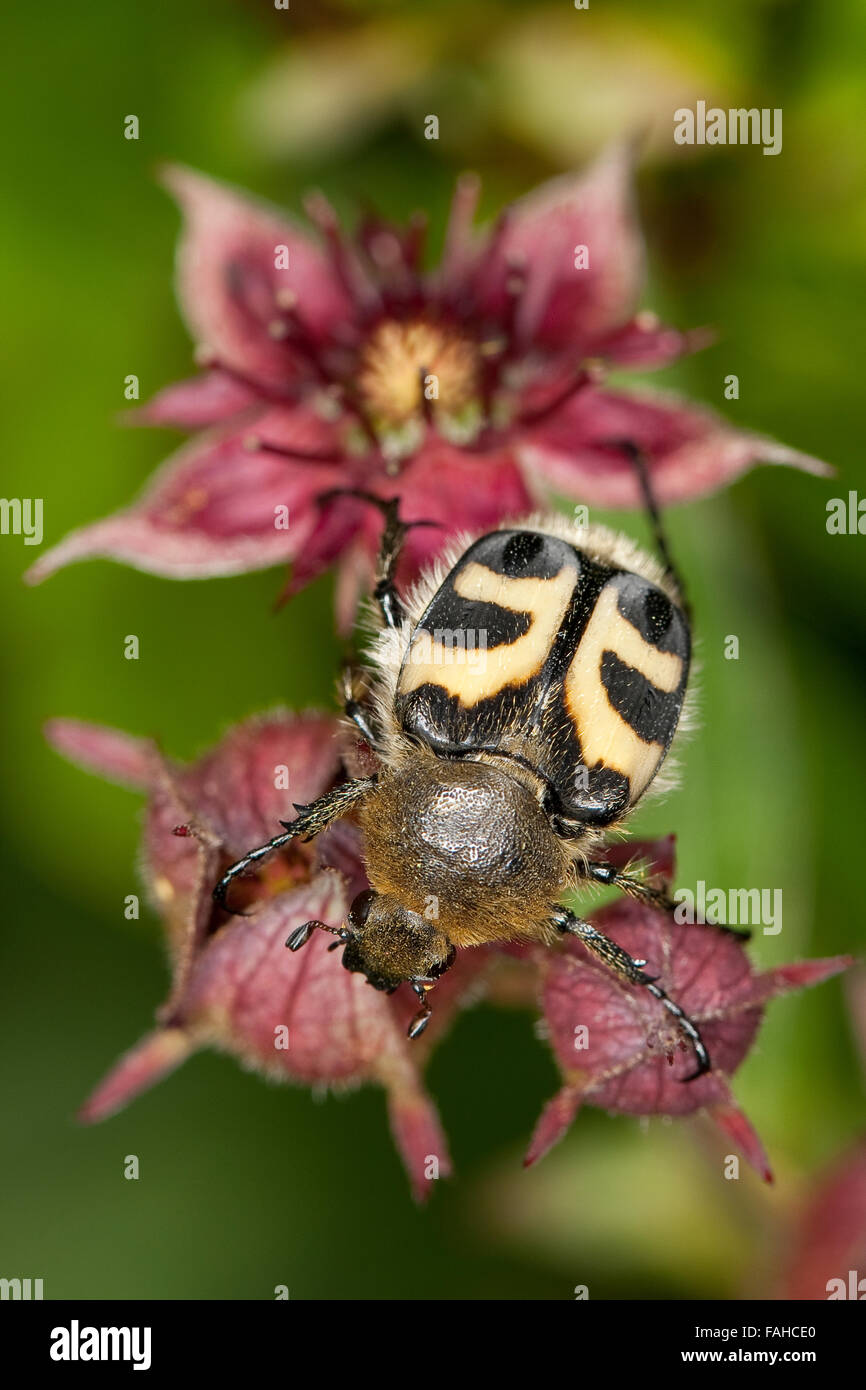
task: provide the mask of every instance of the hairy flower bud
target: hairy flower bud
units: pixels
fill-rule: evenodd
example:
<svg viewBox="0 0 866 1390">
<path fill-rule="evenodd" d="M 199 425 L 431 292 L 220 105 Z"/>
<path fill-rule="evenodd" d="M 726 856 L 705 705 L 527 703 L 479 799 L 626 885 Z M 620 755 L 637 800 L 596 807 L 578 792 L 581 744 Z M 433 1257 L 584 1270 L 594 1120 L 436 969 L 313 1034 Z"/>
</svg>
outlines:
<svg viewBox="0 0 866 1390">
<path fill-rule="evenodd" d="M 767 1001 L 792 989 L 821 982 L 851 965 L 850 956 L 790 964 L 759 973 L 753 969 L 742 941 L 723 928 L 707 925 L 680 925 L 668 914 L 624 898 L 594 914 L 592 922 L 633 956 L 646 961 L 646 970 L 698 1027 L 712 1061 L 712 1071 L 693 1080 L 684 1080 L 695 1068 L 690 1045 L 674 1019 L 648 991 L 624 983 L 591 957 L 580 941 L 569 937 L 560 953 L 546 955 L 540 963 L 542 1011 L 552 1050 L 563 1077 L 562 1088 L 543 1110 L 526 1157 L 527 1165 L 537 1161 L 567 1131 L 583 1103 L 618 1114 L 683 1116 L 705 1109 L 767 1182 L 773 1180 L 768 1159 L 746 1116 L 737 1108 L 728 1083 L 754 1043 Z M 646 857 L 665 873 L 672 871 L 672 840 L 630 849 Z"/>
<path fill-rule="evenodd" d="M 172 967 L 170 995 L 157 1014 L 158 1026 L 117 1062 L 83 1106 L 80 1117 L 89 1123 L 113 1114 L 203 1046 L 219 1048 L 274 1079 L 339 1090 L 373 1080 L 386 1088 L 392 1130 L 417 1198 L 429 1195 L 431 1178 L 451 1171 L 447 1142 L 418 1072 L 425 1053 L 406 1038 L 407 1001 L 369 989 L 363 977 L 346 972 L 320 932 L 299 955 L 284 948 L 289 933 L 312 918 L 340 927 L 354 894 L 366 885 L 356 827 L 340 823 L 310 844 L 294 843 L 243 884 L 246 917 L 230 917 L 215 906 L 210 890 L 229 862 L 274 833 L 280 820 L 294 817 L 294 803 L 310 802 L 336 781 L 340 768 L 336 720 L 279 713 L 235 727 L 214 751 L 186 768 L 168 763 L 151 743 L 70 720 L 53 721 L 46 731 L 51 742 L 69 758 L 88 769 L 148 793 L 143 861 L 150 895 L 165 921 Z M 447 1018 L 448 1003 L 478 970 L 464 966 L 437 1016 L 436 1033 Z"/>
</svg>

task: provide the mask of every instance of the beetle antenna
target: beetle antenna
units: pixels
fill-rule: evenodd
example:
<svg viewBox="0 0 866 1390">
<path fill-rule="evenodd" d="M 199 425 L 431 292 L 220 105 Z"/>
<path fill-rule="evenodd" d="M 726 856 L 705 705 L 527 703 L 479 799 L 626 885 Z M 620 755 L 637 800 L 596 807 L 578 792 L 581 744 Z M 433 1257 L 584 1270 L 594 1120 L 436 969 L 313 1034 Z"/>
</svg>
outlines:
<svg viewBox="0 0 866 1390">
<path fill-rule="evenodd" d="M 347 927 L 335 928 L 319 920 L 311 920 L 294 929 L 290 934 L 285 943 L 286 947 L 294 952 L 300 950 L 309 940 L 314 930 L 320 929 L 336 936 L 340 939 L 334 943 L 327 949 L 334 950 L 349 940 L 353 934 Z"/>
<path fill-rule="evenodd" d="M 682 607 L 687 617 L 691 617 L 690 606 L 680 574 L 673 560 L 658 501 L 653 486 L 647 454 L 636 442 L 630 439 L 612 441 L 626 455 L 634 468 L 642 496 L 644 507 L 652 529 L 654 542 L 663 564 L 666 576 L 676 589 Z"/>
</svg>

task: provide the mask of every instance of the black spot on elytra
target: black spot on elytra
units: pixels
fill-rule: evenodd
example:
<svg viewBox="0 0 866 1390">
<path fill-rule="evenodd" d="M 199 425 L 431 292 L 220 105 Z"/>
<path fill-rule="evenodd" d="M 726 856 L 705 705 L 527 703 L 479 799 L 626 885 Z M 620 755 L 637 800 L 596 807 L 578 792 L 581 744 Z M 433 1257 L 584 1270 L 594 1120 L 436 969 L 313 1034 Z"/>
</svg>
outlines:
<svg viewBox="0 0 866 1390">
<path fill-rule="evenodd" d="M 660 743 L 665 749 L 669 746 L 677 725 L 682 704 L 684 691 L 682 687 L 674 691 L 664 691 L 653 685 L 642 673 L 623 662 L 615 652 L 607 650 L 603 654 L 601 666 L 601 679 L 611 705 L 625 722 L 643 741 Z"/>
<path fill-rule="evenodd" d="M 688 662 L 690 646 L 688 626 L 683 615 L 673 602 L 659 589 L 637 574 L 624 572 L 615 581 L 618 593 L 617 601 L 619 612 L 639 632 L 646 642 L 660 651 L 674 653 Z"/>
<path fill-rule="evenodd" d="M 503 573 L 509 577 L 514 577 L 522 573 L 533 560 L 538 556 L 544 545 L 544 536 L 535 532 L 516 532 L 505 545 L 502 557 Z"/>
<path fill-rule="evenodd" d="M 654 645 L 658 645 L 669 630 L 672 618 L 672 606 L 666 595 L 658 590 L 652 589 L 647 592 L 644 603 L 644 608 L 649 637 Z"/>
</svg>

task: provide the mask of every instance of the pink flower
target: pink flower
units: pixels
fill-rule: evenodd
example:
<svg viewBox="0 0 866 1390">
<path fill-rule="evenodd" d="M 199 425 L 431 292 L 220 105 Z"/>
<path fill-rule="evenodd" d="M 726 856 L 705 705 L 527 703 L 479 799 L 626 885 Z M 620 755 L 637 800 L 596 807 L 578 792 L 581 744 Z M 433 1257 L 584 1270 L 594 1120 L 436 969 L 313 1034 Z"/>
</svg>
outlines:
<svg viewBox="0 0 866 1390">
<path fill-rule="evenodd" d="M 252 845 L 270 837 L 281 818 L 293 818 L 294 804 L 312 801 L 336 780 L 341 769 L 336 720 L 279 713 L 236 726 L 215 750 L 190 767 L 168 763 L 152 744 L 114 731 L 69 720 L 53 720 L 46 732 L 53 745 L 78 765 L 149 794 L 142 865 L 150 896 L 166 927 L 172 970 L 170 995 L 157 1014 L 157 1026 L 116 1063 L 82 1107 L 81 1118 L 88 1123 L 110 1116 L 205 1045 L 225 1050 L 273 1079 L 339 1090 L 373 1080 L 386 1087 L 391 1127 L 417 1199 L 428 1196 L 432 1177 L 450 1173 L 447 1141 L 418 1074 L 426 1043 L 408 1041 L 405 1027 L 418 1002 L 375 992 L 360 975 L 345 971 L 320 932 L 299 955 L 284 948 L 288 933 L 311 918 L 340 926 L 355 893 L 366 888 L 356 827 L 343 821 L 310 844 L 294 842 L 289 852 L 274 856 L 257 878 L 243 881 L 254 916 L 231 919 L 215 908 L 210 891 L 224 868 Z M 459 962 L 442 986 L 436 1018 L 428 1031 L 434 1042 L 463 991 L 485 962 L 484 954 Z"/>
<path fill-rule="evenodd" d="M 635 957 L 647 960 L 647 970 L 697 1025 L 713 1062 L 711 1072 L 685 1084 L 683 1079 L 694 1070 L 694 1057 L 672 1017 L 649 993 L 623 984 L 591 958 L 579 941 L 569 937 L 560 953 L 546 955 L 541 962 L 541 1010 L 564 1085 L 541 1114 L 525 1161 L 532 1164 L 564 1135 L 584 1102 L 618 1114 L 683 1116 L 703 1109 L 767 1181 L 773 1181 L 767 1156 L 747 1117 L 737 1108 L 728 1083 L 755 1041 L 766 1002 L 784 992 L 820 982 L 848 968 L 853 960 L 846 956 L 802 962 L 758 973 L 753 970 L 741 941 L 729 932 L 707 925 L 679 925 L 668 915 L 624 898 L 596 913 L 593 923 Z M 655 870 L 670 879 L 673 869 L 673 838 L 650 846 L 628 846 L 628 854 L 641 853 L 654 862 Z"/>
<path fill-rule="evenodd" d="M 630 164 L 624 149 L 615 149 L 580 178 L 557 179 L 514 204 L 485 235 L 473 230 L 478 183 L 466 177 L 457 185 L 440 268 L 420 271 L 424 226 L 417 217 L 404 231 L 370 219 L 349 242 L 321 195 L 308 203 L 319 239 L 283 215 L 191 171 L 171 167 L 164 178 L 187 216 L 178 262 L 178 295 L 198 346 L 202 375 L 166 389 L 136 416 L 147 423 L 205 431 L 168 461 L 133 507 L 68 536 L 29 571 L 34 582 L 75 559 L 105 555 L 158 574 L 182 578 L 222 575 L 291 562 L 290 593 L 334 562 L 340 565 L 338 608 L 342 627 L 350 625 L 359 591 L 368 586 L 380 521 L 375 508 L 334 491 L 354 487 L 386 498 L 399 493 L 404 519 L 439 522 L 439 526 L 411 531 L 402 564 L 405 583 L 455 530 L 483 530 L 527 511 L 552 493 L 602 506 L 635 506 L 640 499 L 623 439 L 644 448 L 661 502 L 689 499 L 721 486 L 760 459 L 823 472 L 819 461 L 729 425 L 677 400 L 602 388 L 605 367 L 659 367 L 698 345 L 703 335 L 679 333 L 637 309 L 644 277 L 643 246 L 630 201 Z"/>
<path fill-rule="evenodd" d="M 865 1299 L 866 1295 L 866 1139 L 862 1139 L 835 1161 L 812 1185 L 794 1227 L 777 1296 L 786 1300 Z"/>
<path fill-rule="evenodd" d="M 866 1135 L 862 1135 L 810 1181 L 789 1233 L 774 1296 L 788 1300 L 866 1300 Z M 866 972 L 861 967 L 847 975 L 846 990 L 854 1036 L 866 1073 Z"/>
</svg>

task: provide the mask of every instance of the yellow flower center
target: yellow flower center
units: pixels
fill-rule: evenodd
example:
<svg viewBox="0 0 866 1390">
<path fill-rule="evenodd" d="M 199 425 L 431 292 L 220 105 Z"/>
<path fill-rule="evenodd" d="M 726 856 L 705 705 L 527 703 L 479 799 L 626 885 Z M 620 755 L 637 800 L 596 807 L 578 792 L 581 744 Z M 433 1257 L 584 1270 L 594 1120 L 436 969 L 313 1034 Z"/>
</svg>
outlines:
<svg viewBox="0 0 866 1390">
<path fill-rule="evenodd" d="M 380 428 L 399 426 L 425 411 L 454 416 L 478 396 L 479 357 L 476 345 L 455 328 L 421 319 L 409 322 L 386 320 L 376 328 L 362 351 L 357 382 L 362 401 L 371 419 Z"/>
</svg>

